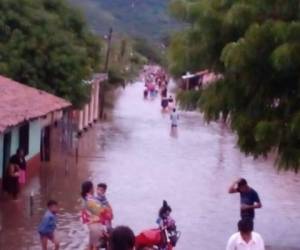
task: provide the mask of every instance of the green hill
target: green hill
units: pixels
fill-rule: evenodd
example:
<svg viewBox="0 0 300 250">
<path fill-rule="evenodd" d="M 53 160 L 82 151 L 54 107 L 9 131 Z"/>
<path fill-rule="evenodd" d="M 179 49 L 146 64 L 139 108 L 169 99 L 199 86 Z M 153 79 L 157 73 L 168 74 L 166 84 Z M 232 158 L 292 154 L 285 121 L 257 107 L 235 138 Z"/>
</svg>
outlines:
<svg viewBox="0 0 300 250">
<path fill-rule="evenodd" d="M 149 39 L 153 41 L 158 41 L 165 37 L 171 30 L 175 29 L 179 25 L 168 15 L 168 8 L 169 0 L 68 0 L 73 4 L 80 7 L 84 12 L 89 23 L 95 32 L 103 35 L 107 33 L 109 27 L 113 27 L 116 32 L 134 37 L 140 37 Z"/>
</svg>

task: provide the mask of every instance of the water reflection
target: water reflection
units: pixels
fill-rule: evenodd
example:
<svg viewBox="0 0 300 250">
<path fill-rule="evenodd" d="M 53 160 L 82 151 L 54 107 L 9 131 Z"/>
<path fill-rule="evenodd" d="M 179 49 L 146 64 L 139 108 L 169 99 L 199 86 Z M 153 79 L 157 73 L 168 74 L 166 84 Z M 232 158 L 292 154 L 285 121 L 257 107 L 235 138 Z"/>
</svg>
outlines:
<svg viewBox="0 0 300 250">
<path fill-rule="evenodd" d="M 183 250 L 192 249 L 218 250 L 224 249 L 227 239 L 235 230 L 239 214 L 239 197 L 226 194 L 228 185 L 235 179 L 241 176 L 246 177 L 251 185 L 259 192 L 264 206 L 261 210 L 257 211 L 256 230 L 261 233 L 272 250 L 300 250 L 300 234 L 300 177 L 290 173 L 277 173 L 272 166 L 272 160 L 254 159 L 241 155 L 235 145 L 236 138 L 228 129 L 216 123 L 206 124 L 200 114 L 192 112 L 181 112 L 178 131 L 170 131 L 169 114 L 160 113 L 160 100 L 142 100 L 143 83 L 127 86 L 121 95 L 112 114 L 108 116 L 108 121 L 94 126 L 93 130 L 88 131 L 79 142 L 79 160 L 77 165 L 73 157 L 59 157 L 59 149 L 55 153 L 58 157 L 50 164 L 43 165 L 39 176 L 35 177 L 25 189 L 21 202 L 0 201 L 1 210 L 2 230 L 0 234 L 0 250 L 40 249 L 36 227 L 44 211 L 44 205 L 49 198 L 54 198 L 60 201 L 59 229 L 62 240 L 62 249 L 86 249 L 87 234 L 79 219 L 80 202 L 79 195 L 80 183 L 87 178 L 97 183 L 103 181 L 109 183 L 108 196 L 115 209 L 115 223 L 130 225 L 136 233 L 143 229 L 155 226 L 157 211 L 163 199 L 167 199 L 172 206 L 182 237 L 176 249 Z M 27 197 L 34 191 L 34 214 L 30 216 Z"/>
<path fill-rule="evenodd" d="M 173 138 L 178 138 L 178 128 L 176 127 L 171 127 L 170 132 L 170 136 Z"/>
</svg>

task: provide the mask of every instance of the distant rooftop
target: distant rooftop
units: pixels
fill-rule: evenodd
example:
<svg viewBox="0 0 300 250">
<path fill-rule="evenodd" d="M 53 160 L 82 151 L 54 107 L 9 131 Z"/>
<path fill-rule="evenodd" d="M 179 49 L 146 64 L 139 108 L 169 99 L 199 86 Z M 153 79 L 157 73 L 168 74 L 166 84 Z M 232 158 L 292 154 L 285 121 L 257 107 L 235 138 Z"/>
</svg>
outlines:
<svg viewBox="0 0 300 250">
<path fill-rule="evenodd" d="M 2 133 L 8 128 L 29 120 L 44 116 L 54 111 L 58 111 L 71 106 L 70 102 L 41 90 L 36 89 L 22 84 L 12 80 L 3 76 L 0 76 L 0 133 Z"/>
</svg>

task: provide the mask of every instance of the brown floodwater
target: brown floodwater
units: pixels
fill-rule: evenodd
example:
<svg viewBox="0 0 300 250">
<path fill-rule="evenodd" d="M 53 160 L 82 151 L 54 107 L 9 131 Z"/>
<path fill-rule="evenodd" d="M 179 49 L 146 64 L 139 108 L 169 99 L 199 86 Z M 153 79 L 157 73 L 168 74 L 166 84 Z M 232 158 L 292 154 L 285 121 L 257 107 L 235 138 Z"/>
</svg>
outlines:
<svg viewBox="0 0 300 250">
<path fill-rule="evenodd" d="M 86 249 L 87 233 L 79 220 L 80 202 L 80 182 L 90 178 L 94 183 L 105 182 L 109 185 L 108 197 L 115 211 L 114 225 L 127 224 L 137 233 L 144 229 L 155 227 L 156 216 L 163 199 L 167 200 L 173 208 L 173 215 L 182 234 L 176 250 L 219 250 L 224 249 L 229 236 L 236 231 L 236 223 L 239 218 L 239 195 L 228 195 L 227 190 L 232 181 L 242 176 L 248 179 L 250 185 L 259 192 L 264 207 L 257 211 L 255 223 L 256 230 L 263 235 L 269 250 L 300 250 L 300 176 L 290 173 L 279 173 L 274 169 L 272 160 L 254 160 L 250 157 L 243 156 L 235 146 L 236 138 L 228 129 L 217 123 L 206 124 L 200 114 L 195 112 L 180 112 L 180 121 L 177 135 L 170 133 L 170 123 L 168 114 L 160 112 L 160 100 L 142 100 L 143 83 L 136 83 L 121 90 L 114 109 L 106 121 L 94 125 L 79 141 L 79 163 L 75 163 L 74 157 L 63 156 L 64 149 L 61 145 L 54 148 L 54 160 L 49 164 L 43 164 L 39 175 L 33 178 L 23 190 L 20 202 L 13 202 L 3 198 L 0 202 L 0 250 L 31 250 L 40 249 L 36 228 L 44 211 L 44 205 L 49 198 L 55 198 L 60 202 L 59 222 L 58 229 L 62 244 L 62 249 Z M 32 211 L 30 210 L 29 196 L 33 191 L 34 203 Z"/>
</svg>

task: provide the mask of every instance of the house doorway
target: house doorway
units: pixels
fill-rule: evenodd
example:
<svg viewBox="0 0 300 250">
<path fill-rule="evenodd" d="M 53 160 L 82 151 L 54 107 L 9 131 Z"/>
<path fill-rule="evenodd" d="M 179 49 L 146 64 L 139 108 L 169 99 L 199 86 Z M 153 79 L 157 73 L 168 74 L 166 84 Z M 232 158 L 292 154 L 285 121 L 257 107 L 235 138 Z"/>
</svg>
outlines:
<svg viewBox="0 0 300 250">
<path fill-rule="evenodd" d="M 3 155 L 3 165 L 2 167 L 3 171 L 2 175 L 3 177 L 3 181 L 6 177 L 7 172 L 7 168 L 9 164 L 11 152 L 11 132 L 8 132 L 4 134 Z"/>
<path fill-rule="evenodd" d="M 29 151 L 29 123 L 24 123 L 19 129 L 19 148 L 20 148 L 24 151 L 25 155 L 28 155 Z"/>
</svg>

